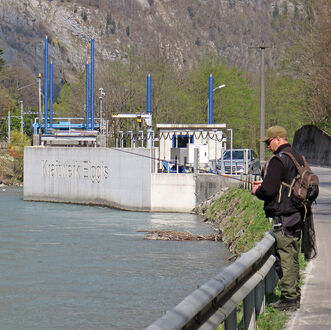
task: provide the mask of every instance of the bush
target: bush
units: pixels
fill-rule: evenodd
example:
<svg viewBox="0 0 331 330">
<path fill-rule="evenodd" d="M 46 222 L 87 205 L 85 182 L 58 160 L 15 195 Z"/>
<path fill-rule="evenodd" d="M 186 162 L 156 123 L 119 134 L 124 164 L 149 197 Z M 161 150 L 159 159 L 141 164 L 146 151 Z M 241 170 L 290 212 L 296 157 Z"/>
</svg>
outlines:
<svg viewBox="0 0 331 330">
<path fill-rule="evenodd" d="M 23 137 L 19 130 L 12 130 L 11 135 L 10 144 L 8 148 L 8 153 L 10 157 L 3 155 L 1 158 L 0 167 L 1 171 L 0 176 L 0 181 L 7 184 L 12 184 L 16 182 L 23 182 L 23 170 L 24 164 L 23 160 L 24 154 L 24 146 L 30 145 L 31 141 L 29 137 L 23 133 Z"/>
</svg>

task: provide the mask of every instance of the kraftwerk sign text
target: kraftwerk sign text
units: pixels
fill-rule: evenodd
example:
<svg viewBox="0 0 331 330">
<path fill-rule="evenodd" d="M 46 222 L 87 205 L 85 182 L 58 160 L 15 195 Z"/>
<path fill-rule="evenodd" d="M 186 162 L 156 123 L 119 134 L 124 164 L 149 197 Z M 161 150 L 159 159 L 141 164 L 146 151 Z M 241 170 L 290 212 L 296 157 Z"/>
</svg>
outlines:
<svg viewBox="0 0 331 330">
<path fill-rule="evenodd" d="M 71 178 L 89 180 L 93 183 L 98 183 L 109 178 L 109 167 L 102 162 L 80 161 L 67 161 L 63 162 L 58 160 L 54 161 L 42 160 L 42 176 L 48 177 Z"/>
</svg>

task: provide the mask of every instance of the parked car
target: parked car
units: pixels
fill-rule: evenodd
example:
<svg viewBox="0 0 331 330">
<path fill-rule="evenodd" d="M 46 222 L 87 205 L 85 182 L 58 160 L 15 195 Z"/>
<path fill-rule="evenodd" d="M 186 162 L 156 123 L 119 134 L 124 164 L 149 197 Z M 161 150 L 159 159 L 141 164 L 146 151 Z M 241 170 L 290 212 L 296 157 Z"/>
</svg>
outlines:
<svg viewBox="0 0 331 330">
<path fill-rule="evenodd" d="M 247 170 L 248 168 L 248 174 L 253 174 L 260 175 L 261 171 L 261 167 L 260 162 L 257 156 L 253 150 L 249 149 L 236 149 L 232 149 L 232 172 L 231 169 L 231 150 L 224 151 L 222 156 L 217 162 L 216 166 L 217 170 L 226 174 L 232 174 L 237 175 L 245 172 L 245 163 L 244 165 L 245 150 L 246 150 L 247 154 L 248 165 Z"/>
</svg>

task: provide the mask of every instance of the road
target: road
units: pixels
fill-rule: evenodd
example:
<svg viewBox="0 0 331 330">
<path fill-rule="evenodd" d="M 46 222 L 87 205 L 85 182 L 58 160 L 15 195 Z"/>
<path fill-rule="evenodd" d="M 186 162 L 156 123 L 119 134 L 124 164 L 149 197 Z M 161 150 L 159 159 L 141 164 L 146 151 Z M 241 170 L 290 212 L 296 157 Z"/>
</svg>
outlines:
<svg viewBox="0 0 331 330">
<path fill-rule="evenodd" d="M 326 168 L 312 167 L 312 170 L 319 176 L 320 182 L 320 193 L 316 204 L 313 208 L 314 214 L 315 228 L 317 240 L 318 255 L 315 259 L 309 262 L 304 275 L 304 283 L 302 289 L 302 297 L 300 309 L 293 313 L 286 325 L 285 330 L 300 330 L 331 329 L 331 237 L 331 168 Z"/>
</svg>

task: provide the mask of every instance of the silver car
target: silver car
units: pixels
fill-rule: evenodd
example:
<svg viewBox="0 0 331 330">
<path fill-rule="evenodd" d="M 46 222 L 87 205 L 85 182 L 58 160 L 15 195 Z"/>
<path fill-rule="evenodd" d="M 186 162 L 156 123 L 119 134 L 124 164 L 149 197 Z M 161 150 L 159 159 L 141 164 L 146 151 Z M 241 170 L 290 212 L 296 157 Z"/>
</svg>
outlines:
<svg viewBox="0 0 331 330">
<path fill-rule="evenodd" d="M 231 150 L 224 151 L 222 157 L 218 161 L 216 166 L 218 171 L 223 173 L 228 174 L 238 175 L 243 173 L 248 174 L 253 174 L 260 175 L 261 171 L 261 167 L 260 162 L 257 156 L 253 150 L 249 149 L 232 149 L 232 161 L 231 158 Z M 248 171 L 248 173 L 245 173 L 245 164 L 244 160 L 245 156 L 245 152 L 247 155 L 247 159 L 248 163 L 246 168 Z M 231 161 L 232 163 L 232 172 L 231 169 Z"/>
</svg>

